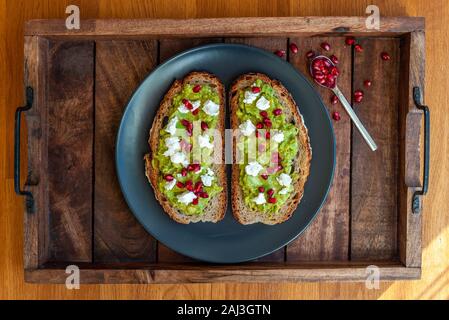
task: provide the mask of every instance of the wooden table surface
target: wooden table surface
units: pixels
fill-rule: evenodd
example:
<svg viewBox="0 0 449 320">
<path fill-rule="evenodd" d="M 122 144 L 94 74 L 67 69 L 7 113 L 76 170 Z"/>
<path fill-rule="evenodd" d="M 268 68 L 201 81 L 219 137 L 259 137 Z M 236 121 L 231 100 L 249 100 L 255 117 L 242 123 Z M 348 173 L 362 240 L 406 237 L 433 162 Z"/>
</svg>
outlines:
<svg viewBox="0 0 449 320">
<path fill-rule="evenodd" d="M 449 2 L 445 0 L 386 0 L 382 1 L 346 0 L 309 0 L 305 1 L 271 0 L 262 1 L 250 0 L 184 0 L 134 1 L 114 0 L 0 0 L 0 184 L 0 251 L 2 255 L 0 262 L 0 299 L 230 299 L 417 299 L 449 299 L 449 130 L 446 126 L 449 122 L 449 68 L 445 61 L 449 47 L 449 42 L 446 38 L 449 33 Z M 370 4 L 378 4 L 382 16 L 426 16 L 426 104 L 430 106 L 432 127 L 431 152 L 430 188 L 424 201 L 423 226 L 423 268 L 422 281 L 382 282 L 379 289 L 367 290 L 364 283 L 360 283 L 234 284 L 139 285 L 82 285 L 80 290 L 67 290 L 64 285 L 36 285 L 23 283 L 23 199 L 15 196 L 13 188 L 13 124 L 15 108 L 23 103 L 23 22 L 30 19 L 43 18 L 66 18 L 65 7 L 71 4 L 79 5 L 82 18 L 184 18 L 254 16 L 338 16 L 365 15 L 365 8 Z"/>
</svg>

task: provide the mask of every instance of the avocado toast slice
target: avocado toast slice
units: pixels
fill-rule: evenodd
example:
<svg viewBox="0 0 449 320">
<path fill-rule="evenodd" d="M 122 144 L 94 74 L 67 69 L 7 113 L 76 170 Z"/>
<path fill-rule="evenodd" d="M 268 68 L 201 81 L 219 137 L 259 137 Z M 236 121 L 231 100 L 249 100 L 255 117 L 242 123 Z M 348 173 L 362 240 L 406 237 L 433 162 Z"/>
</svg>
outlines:
<svg viewBox="0 0 449 320">
<path fill-rule="evenodd" d="M 211 74 L 204 72 L 191 72 L 182 81 L 176 80 L 166 94 L 161 103 L 150 131 L 149 143 L 150 151 L 144 158 L 145 162 L 145 173 L 154 190 L 156 198 L 169 216 L 174 220 L 183 224 L 202 222 L 218 222 L 225 216 L 227 201 L 226 174 L 224 159 L 225 105 L 224 87 L 218 78 Z"/>
<path fill-rule="evenodd" d="M 234 217 L 243 224 L 261 223 L 271 225 L 281 223 L 289 219 L 298 205 L 303 195 L 304 186 L 309 174 L 312 152 L 306 127 L 295 102 L 288 91 L 280 82 L 260 73 L 249 73 L 239 77 L 234 83 L 229 94 L 230 106 L 231 128 L 235 130 L 239 129 L 233 148 L 234 161 L 239 161 L 233 164 L 232 171 L 232 208 Z M 250 154 L 251 150 L 256 150 L 256 156 Z M 256 146 L 250 148 L 251 143 Z"/>
</svg>

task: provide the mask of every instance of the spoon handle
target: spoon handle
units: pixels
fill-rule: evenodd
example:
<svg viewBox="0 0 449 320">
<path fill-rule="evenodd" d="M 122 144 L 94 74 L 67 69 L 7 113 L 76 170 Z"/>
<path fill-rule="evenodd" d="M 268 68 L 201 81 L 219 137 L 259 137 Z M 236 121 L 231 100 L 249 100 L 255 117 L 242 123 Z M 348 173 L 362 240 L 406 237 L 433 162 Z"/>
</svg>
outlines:
<svg viewBox="0 0 449 320">
<path fill-rule="evenodd" d="M 367 143 L 373 152 L 377 149 L 377 146 L 373 139 L 364 126 L 347 100 L 343 94 L 338 87 L 336 87 L 332 90 L 334 93 L 339 99 L 355 125 Z"/>
</svg>

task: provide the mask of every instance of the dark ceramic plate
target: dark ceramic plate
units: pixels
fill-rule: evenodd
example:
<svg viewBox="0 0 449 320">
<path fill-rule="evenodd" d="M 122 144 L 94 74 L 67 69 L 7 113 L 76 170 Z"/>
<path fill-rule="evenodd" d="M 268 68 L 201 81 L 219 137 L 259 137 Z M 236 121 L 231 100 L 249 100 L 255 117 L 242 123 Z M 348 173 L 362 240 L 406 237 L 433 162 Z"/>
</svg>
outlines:
<svg viewBox="0 0 449 320">
<path fill-rule="evenodd" d="M 317 213 L 325 200 L 332 180 L 335 163 L 335 140 L 329 115 L 319 95 L 309 81 L 291 65 L 271 53 L 249 46 L 229 44 L 214 44 L 195 48 L 175 56 L 155 69 L 140 85 L 128 103 L 119 128 L 116 147 L 116 164 L 119 182 L 125 198 L 132 212 L 150 234 L 170 248 L 182 254 L 197 259 L 217 263 L 234 263 L 248 261 L 268 254 L 286 245 L 306 229 Z M 274 226 L 268 226 L 260 224 L 245 226 L 238 223 L 233 217 L 229 200 L 225 218 L 219 223 L 201 223 L 186 225 L 179 224 L 171 220 L 156 200 L 152 188 L 145 177 L 143 156 L 149 151 L 147 143 L 149 131 L 161 99 L 176 78 L 181 79 L 191 71 L 208 71 L 218 76 L 228 89 L 233 81 L 241 74 L 249 72 L 262 72 L 272 78 L 280 80 L 290 92 L 297 103 L 309 132 L 313 153 L 310 175 L 306 184 L 303 198 L 293 216 L 287 222 Z"/>
</svg>

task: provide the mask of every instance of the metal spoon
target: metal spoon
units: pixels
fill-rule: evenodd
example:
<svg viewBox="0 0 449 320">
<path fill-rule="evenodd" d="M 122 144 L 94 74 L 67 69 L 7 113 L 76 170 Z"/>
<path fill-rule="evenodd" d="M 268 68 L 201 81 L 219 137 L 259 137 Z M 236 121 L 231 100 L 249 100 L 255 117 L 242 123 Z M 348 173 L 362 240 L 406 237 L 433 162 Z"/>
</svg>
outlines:
<svg viewBox="0 0 449 320">
<path fill-rule="evenodd" d="M 312 66 L 314 61 L 318 59 L 325 60 L 329 62 L 331 66 L 335 66 L 333 62 L 327 57 L 322 55 L 319 55 L 312 59 L 310 63 L 309 71 L 312 77 L 317 84 L 328 89 L 332 90 L 333 92 L 338 98 L 340 100 L 346 111 L 365 140 L 373 152 L 377 149 L 377 146 L 373 139 L 366 129 L 345 97 L 337 85 L 337 77 L 335 80 L 335 87 L 329 87 L 318 82 L 313 75 L 313 71 Z"/>
</svg>

